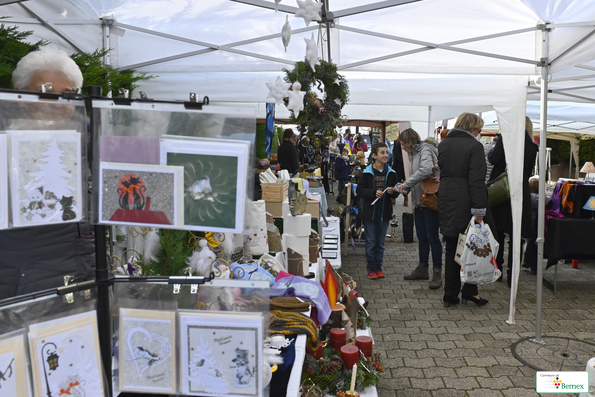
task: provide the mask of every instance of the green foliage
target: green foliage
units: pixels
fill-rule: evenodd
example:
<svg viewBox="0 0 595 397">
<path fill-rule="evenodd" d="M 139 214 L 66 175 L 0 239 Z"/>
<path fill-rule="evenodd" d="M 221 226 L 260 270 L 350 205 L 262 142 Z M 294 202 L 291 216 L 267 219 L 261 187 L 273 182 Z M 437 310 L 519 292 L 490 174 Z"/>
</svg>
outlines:
<svg viewBox="0 0 595 397">
<path fill-rule="evenodd" d="M 267 157 L 266 152 L 266 123 L 261 123 L 257 124 L 255 142 L 256 152 L 256 156 L 259 160 Z"/>
<path fill-rule="evenodd" d="M 277 152 L 278 146 L 279 146 L 283 136 L 284 130 L 279 126 L 274 126 L 274 135 L 273 140 L 271 146 L 271 152 Z"/>
<path fill-rule="evenodd" d="M 135 74 L 135 70 L 121 70 L 108 65 L 103 65 L 103 57 L 111 50 L 103 49 L 99 49 L 91 53 L 86 53 L 74 54 L 70 57 L 77 63 L 83 74 L 83 94 L 88 94 L 88 88 L 91 86 L 101 86 L 103 95 L 106 95 L 111 89 L 113 96 L 117 96 L 117 92 L 121 88 L 127 89 L 132 93 L 134 89 L 138 88 L 137 82 L 153 79 L 155 76 L 144 73 Z"/>
<path fill-rule="evenodd" d="M 546 143 L 548 148 L 552 148 L 551 155 L 551 160 L 552 164 L 557 164 L 568 165 L 570 157 L 570 148 L 571 150 L 570 142 L 562 140 L 548 139 Z M 579 167 L 582 167 L 583 164 L 588 161 L 595 161 L 595 138 L 579 138 Z M 574 158 L 573 163 L 574 165 Z"/>
<path fill-rule="evenodd" d="M 9 89 L 13 88 L 12 77 L 12 72 L 21 58 L 31 51 L 38 49 L 39 47 L 47 44 L 47 42 L 39 41 L 32 44 L 25 41 L 34 31 L 29 31 L 19 32 L 17 26 L 8 27 L 1 23 L 0 28 L 0 88 L 5 88 Z M 8 17 L 0 17 L 0 19 L 4 19 Z"/>
<path fill-rule="evenodd" d="M 341 125 L 342 119 L 341 111 L 343 107 L 349 100 L 349 90 L 347 82 L 343 76 L 337 73 L 337 65 L 320 59 L 320 65 L 316 65 L 314 71 L 306 60 L 305 60 L 296 62 L 293 70 L 283 69 L 286 74 L 284 78 L 285 82 L 293 83 L 297 81 L 301 84 L 301 91 L 307 92 L 304 99 L 304 108 L 296 119 L 292 110 L 290 120 L 297 125 L 300 132 L 308 131 L 308 135 L 312 138 L 315 133 L 321 133 L 325 136 L 333 135 L 336 126 Z M 313 85 L 327 94 L 324 100 L 311 91 Z M 288 105 L 288 99 L 284 99 L 284 104 Z"/>
<path fill-rule="evenodd" d="M 161 247 L 156 256 L 158 260 L 144 264 L 143 269 L 147 275 L 179 276 L 183 275 L 183 270 L 188 267 L 186 261 L 192 253 L 194 249 L 194 245 L 190 241 L 190 232 L 182 230 L 171 230 L 163 229 L 159 231 L 160 237 L 160 243 Z"/>
</svg>

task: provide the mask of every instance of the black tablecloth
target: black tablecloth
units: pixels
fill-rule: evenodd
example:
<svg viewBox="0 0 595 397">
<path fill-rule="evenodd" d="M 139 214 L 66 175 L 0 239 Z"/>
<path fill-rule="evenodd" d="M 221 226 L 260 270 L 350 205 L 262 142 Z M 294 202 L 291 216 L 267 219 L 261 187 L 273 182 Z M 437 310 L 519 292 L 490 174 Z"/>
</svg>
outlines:
<svg viewBox="0 0 595 397">
<path fill-rule="evenodd" d="M 595 258 L 595 220 L 589 219 L 580 219 L 566 218 L 562 219 L 556 218 L 551 218 L 547 224 L 547 230 L 544 249 L 547 259 L 548 257 L 547 268 L 555 264 L 561 259 L 591 259 Z"/>
</svg>

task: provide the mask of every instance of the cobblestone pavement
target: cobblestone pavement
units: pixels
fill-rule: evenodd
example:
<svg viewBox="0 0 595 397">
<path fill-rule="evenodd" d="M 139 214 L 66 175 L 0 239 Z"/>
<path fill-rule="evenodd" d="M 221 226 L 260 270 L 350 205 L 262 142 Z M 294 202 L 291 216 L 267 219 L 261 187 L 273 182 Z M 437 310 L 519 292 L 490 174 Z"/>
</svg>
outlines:
<svg viewBox="0 0 595 397">
<path fill-rule="evenodd" d="M 430 290 L 427 281 L 404 281 L 403 276 L 414 270 L 418 260 L 416 236 L 413 243 L 387 242 L 384 257 L 386 278 L 372 281 L 367 278 L 363 241 L 342 254 L 342 271 L 352 276 L 358 283 L 358 291 L 369 303 L 368 309 L 373 319 L 372 333 L 375 340 L 375 350 L 380 351 L 384 357 L 385 373 L 378 386 L 379 397 L 442 397 L 475 396 L 480 397 L 503 396 L 518 397 L 539 395 L 535 390 L 535 370 L 516 359 L 511 350 L 513 344 L 521 339 L 535 336 L 536 298 L 536 277 L 526 269 L 521 270 L 515 325 L 506 323 L 509 315 L 510 290 L 504 281 L 478 287 L 482 297 L 490 300 L 486 306 L 478 307 L 471 303 L 445 309 L 442 303 L 443 288 Z M 570 264 L 558 265 L 557 294 L 543 287 L 541 335 L 571 338 L 590 343 L 595 342 L 595 287 L 595 261 L 581 261 L 578 269 L 572 269 Z M 396 236 L 402 236 L 401 215 L 406 209 L 403 205 L 403 198 L 399 197 L 394 209 L 400 224 L 394 231 Z M 553 282 L 555 272 L 553 267 L 545 271 L 544 278 Z M 577 394 L 551 394 L 546 396 L 565 396 Z M 329 195 L 329 207 L 334 203 L 334 198 Z"/>
</svg>

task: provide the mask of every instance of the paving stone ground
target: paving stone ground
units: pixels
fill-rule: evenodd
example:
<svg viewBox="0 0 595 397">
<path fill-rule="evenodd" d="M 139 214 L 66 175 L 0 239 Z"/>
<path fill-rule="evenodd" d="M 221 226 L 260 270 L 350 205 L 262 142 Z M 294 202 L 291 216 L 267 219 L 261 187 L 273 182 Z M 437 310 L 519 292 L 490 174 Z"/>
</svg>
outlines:
<svg viewBox="0 0 595 397">
<path fill-rule="evenodd" d="M 371 281 L 367 277 L 363 241 L 342 254 L 342 271 L 349 274 L 357 281 L 358 291 L 369 303 L 368 309 L 373 318 L 372 334 L 375 340 L 375 350 L 380 351 L 384 359 L 385 373 L 378 386 L 379 397 L 453 397 L 464 396 L 483 397 L 500 396 L 513 397 L 538 396 L 535 390 L 535 370 L 513 356 L 511 348 L 514 343 L 526 337 L 536 337 L 536 277 L 524 268 L 521 272 L 514 324 L 508 324 L 510 299 L 510 290 L 505 283 L 499 282 L 479 287 L 481 297 L 490 300 L 483 308 L 472 304 L 444 308 L 442 302 L 443 289 L 429 290 L 427 281 L 406 281 L 402 278 L 416 267 L 418 258 L 417 237 L 412 243 L 386 242 L 384 268 L 387 278 Z M 595 261 L 580 261 L 579 269 L 572 269 L 570 263 L 558 266 L 556 294 L 543 287 L 541 336 L 559 336 L 591 343 L 595 343 Z M 403 206 L 403 198 L 399 197 L 394 208 L 400 224 L 401 214 L 408 208 Z M 555 271 L 553 267 L 544 272 L 544 278 L 553 283 Z M 332 196 L 328 196 L 329 206 L 337 207 Z M 402 229 L 401 225 L 392 232 L 402 237 Z M 548 394 L 543 396 L 566 396 L 578 394 Z"/>
</svg>

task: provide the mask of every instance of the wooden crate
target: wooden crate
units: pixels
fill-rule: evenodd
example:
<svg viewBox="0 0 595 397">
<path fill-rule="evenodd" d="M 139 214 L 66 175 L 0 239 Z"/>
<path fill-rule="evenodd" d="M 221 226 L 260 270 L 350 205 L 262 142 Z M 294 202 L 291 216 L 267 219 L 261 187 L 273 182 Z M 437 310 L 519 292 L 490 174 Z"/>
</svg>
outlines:
<svg viewBox="0 0 595 397">
<path fill-rule="evenodd" d="M 283 183 L 261 183 L 262 191 L 262 199 L 268 202 L 282 202 L 288 198 L 288 181 Z"/>
</svg>

